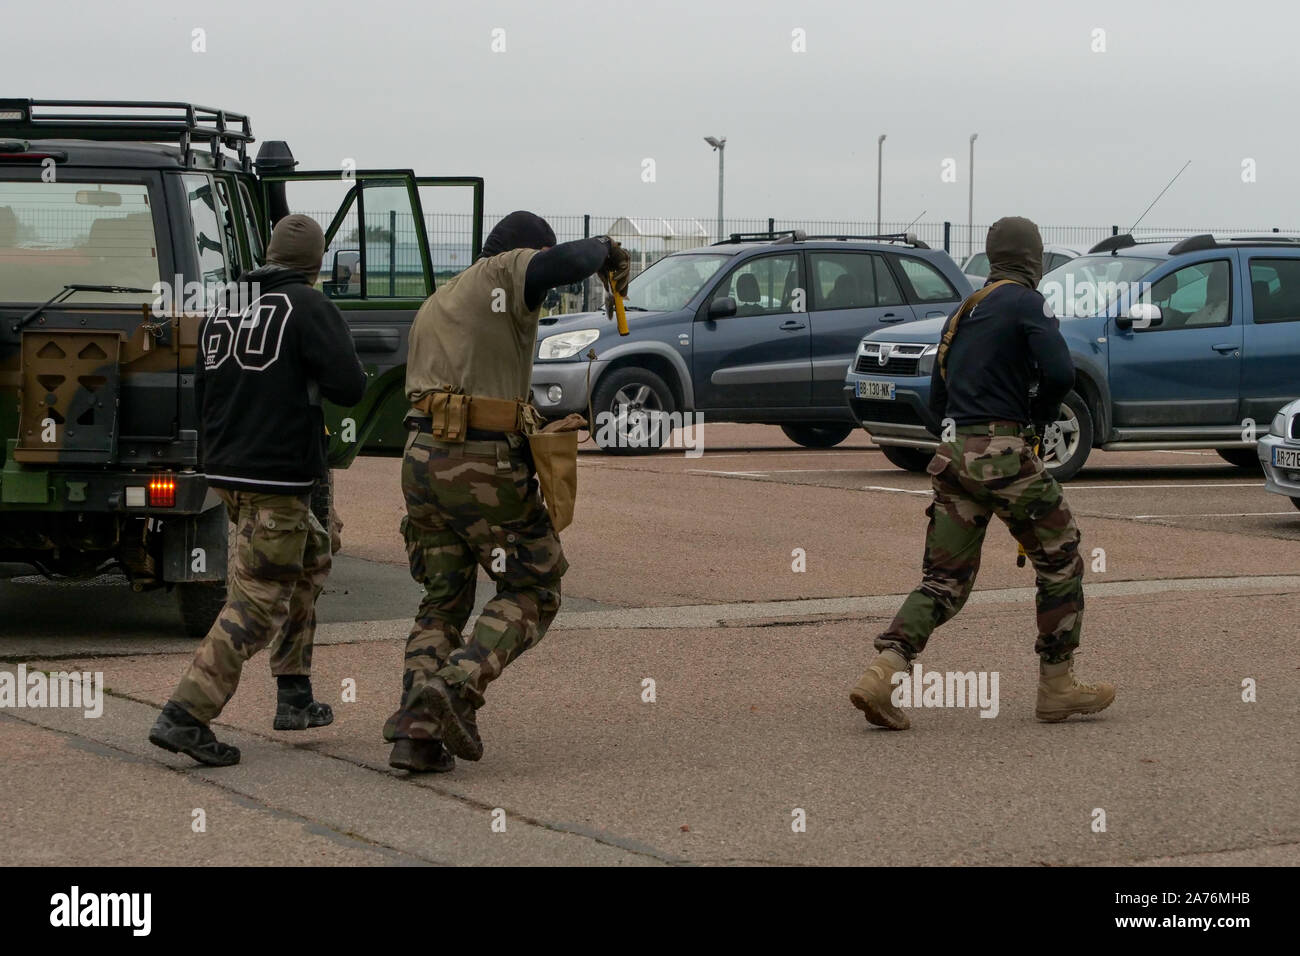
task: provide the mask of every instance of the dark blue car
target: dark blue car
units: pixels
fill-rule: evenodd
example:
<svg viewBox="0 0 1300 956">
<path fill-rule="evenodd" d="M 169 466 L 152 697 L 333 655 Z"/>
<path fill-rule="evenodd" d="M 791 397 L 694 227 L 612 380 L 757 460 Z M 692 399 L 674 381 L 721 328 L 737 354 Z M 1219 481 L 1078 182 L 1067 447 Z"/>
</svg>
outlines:
<svg viewBox="0 0 1300 956">
<path fill-rule="evenodd" d="M 1203 234 L 1178 241 L 1146 241 L 1120 234 L 1044 276 L 1039 288 L 1060 322 L 1077 370 L 1076 385 L 1062 406 L 1062 418 L 1045 435 L 1043 461 L 1057 478 L 1064 481 L 1078 473 L 1093 448 L 1128 450 L 1214 448 L 1225 460 L 1244 468 L 1259 469 L 1255 445 L 1281 407 L 1300 395 L 1300 242 L 1279 237 L 1218 238 Z M 848 408 L 897 467 L 923 471 L 936 444 L 941 425 L 928 409 L 930 377 L 944 320 L 936 319 L 865 335 L 844 386 Z"/>
<path fill-rule="evenodd" d="M 732 236 L 730 241 L 663 257 L 632 280 L 626 303 L 630 334 L 622 338 L 602 311 L 541 319 L 532 383 L 532 402 L 549 419 L 588 411 L 588 398 L 599 422 L 602 417 L 629 423 L 615 432 L 597 431 L 597 441 L 608 451 L 631 451 L 646 444 L 627 437 L 648 417 L 681 422 L 680 413 L 695 413 L 705 420 L 775 424 L 797 443 L 810 447 L 830 447 L 844 440 L 856 425 L 843 397 L 844 376 L 864 335 L 926 318 L 945 316 L 972 290 L 950 256 L 909 236 L 821 237 L 795 232 Z M 668 436 L 659 430 L 655 446 Z"/>
</svg>

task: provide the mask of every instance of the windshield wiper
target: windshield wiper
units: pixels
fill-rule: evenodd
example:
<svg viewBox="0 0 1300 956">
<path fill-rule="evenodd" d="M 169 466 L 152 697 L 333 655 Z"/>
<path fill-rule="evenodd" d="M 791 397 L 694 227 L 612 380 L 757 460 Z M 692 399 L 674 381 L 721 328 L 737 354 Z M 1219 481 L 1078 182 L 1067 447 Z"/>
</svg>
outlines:
<svg viewBox="0 0 1300 956">
<path fill-rule="evenodd" d="M 624 305 L 624 310 L 627 311 L 650 311 L 643 307 L 632 305 L 625 302 Z"/>
<path fill-rule="evenodd" d="M 131 287 L 106 285 L 67 284 L 61 290 L 12 325 L 11 331 L 18 332 L 32 322 L 46 309 L 54 305 L 60 304 L 73 294 L 77 292 L 126 293 L 152 293 L 153 289 L 144 289 Z"/>
</svg>

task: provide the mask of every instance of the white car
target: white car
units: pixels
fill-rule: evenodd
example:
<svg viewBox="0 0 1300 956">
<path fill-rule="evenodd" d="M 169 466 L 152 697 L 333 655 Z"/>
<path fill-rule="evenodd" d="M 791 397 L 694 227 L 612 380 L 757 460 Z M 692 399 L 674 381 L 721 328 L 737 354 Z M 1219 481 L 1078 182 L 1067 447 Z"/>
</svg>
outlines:
<svg viewBox="0 0 1300 956">
<path fill-rule="evenodd" d="M 1260 438 L 1257 444 L 1257 453 L 1266 477 L 1265 490 L 1289 497 L 1295 507 L 1300 508 L 1300 399 L 1283 407 L 1273 419 L 1268 433 Z"/>
<path fill-rule="evenodd" d="M 981 250 L 968 256 L 961 266 L 962 272 L 966 275 L 974 289 L 979 289 L 985 284 L 990 269 L 987 254 Z M 1043 274 L 1045 275 L 1066 262 L 1082 255 L 1081 251 L 1065 246 L 1045 243 L 1043 251 Z"/>
</svg>

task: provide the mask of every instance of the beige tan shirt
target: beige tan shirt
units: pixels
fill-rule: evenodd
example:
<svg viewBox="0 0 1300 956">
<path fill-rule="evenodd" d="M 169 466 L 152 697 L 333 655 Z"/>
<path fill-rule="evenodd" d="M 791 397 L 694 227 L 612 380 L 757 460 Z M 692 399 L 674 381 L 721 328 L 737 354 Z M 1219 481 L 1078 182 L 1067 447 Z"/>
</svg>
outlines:
<svg viewBox="0 0 1300 956">
<path fill-rule="evenodd" d="M 478 261 L 442 285 L 420 307 L 410 330 L 405 390 L 411 402 L 430 392 L 449 387 L 465 394 L 528 401 L 540 310 L 529 310 L 524 301 L 525 272 L 536 249 L 518 249 Z"/>
</svg>

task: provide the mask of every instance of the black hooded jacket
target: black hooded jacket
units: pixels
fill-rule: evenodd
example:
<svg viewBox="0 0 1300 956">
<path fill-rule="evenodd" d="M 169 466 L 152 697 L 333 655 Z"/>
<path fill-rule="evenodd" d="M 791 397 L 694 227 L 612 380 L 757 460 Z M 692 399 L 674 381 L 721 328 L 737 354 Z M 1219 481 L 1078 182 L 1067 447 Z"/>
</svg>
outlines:
<svg viewBox="0 0 1300 956">
<path fill-rule="evenodd" d="M 202 458 L 210 486 L 272 494 L 305 494 L 327 473 L 322 398 L 343 406 L 355 405 L 363 396 L 367 380 L 343 315 L 322 293 L 306 284 L 303 273 L 267 265 L 244 275 L 242 281 L 259 285 L 259 296 L 238 315 L 209 314 L 200 329 L 195 394 L 201 425 Z"/>
</svg>

